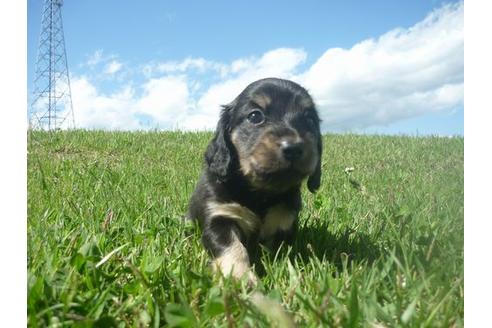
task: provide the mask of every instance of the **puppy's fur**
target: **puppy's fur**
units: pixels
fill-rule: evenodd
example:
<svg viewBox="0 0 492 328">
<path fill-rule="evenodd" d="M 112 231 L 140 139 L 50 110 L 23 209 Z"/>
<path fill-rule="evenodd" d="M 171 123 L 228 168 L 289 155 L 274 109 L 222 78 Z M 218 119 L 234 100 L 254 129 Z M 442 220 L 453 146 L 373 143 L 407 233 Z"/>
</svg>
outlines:
<svg viewBox="0 0 492 328">
<path fill-rule="evenodd" d="M 209 144 L 205 153 L 206 167 L 190 200 L 187 218 L 197 220 L 202 230 L 202 240 L 204 247 L 213 255 L 213 267 L 224 274 L 239 278 L 246 275 L 251 282 L 257 280 L 250 268 L 249 253 L 259 242 L 275 248 L 283 241 L 291 243 L 296 233 L 298 214 L 301 208 L 300 186 L 306 177 L 308 189 L 313 192 L 320 186 L 322 145 L 319 125 L 320 121 L 313 100 L 305 89 L 292 81 L 269 78 L 253 82 L 229 104 L 223 107 L 214 138 Z"/>
</svg>

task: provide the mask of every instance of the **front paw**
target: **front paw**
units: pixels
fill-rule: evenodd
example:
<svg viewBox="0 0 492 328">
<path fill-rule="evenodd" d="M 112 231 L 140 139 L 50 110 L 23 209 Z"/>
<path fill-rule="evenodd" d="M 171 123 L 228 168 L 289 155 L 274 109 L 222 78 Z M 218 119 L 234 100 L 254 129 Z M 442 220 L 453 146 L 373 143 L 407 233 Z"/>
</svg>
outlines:
<svg viewBox="0 0 492 328">
<path fill-rule="evenodd" d="M 259 280 L 255 273 L 251 270 L 250 270 L 246 273 L 247 277 L 247 283 L 249 287 L 256 287 L 258 284 L 258 280 Z"/>
<path fill-rule="evenodd" d="M 249 261 L 230 261 L 226 259 L 222 258 L 216 258 L 212 263 L 212 268 L 214 272 L 219 273 L 225 277 L 233 276 L 232 277 L 237 280 L 246 279 L 248 286 L 253 287 L 258 284 L 258 278 L 249 265 Z"/>
</svg>

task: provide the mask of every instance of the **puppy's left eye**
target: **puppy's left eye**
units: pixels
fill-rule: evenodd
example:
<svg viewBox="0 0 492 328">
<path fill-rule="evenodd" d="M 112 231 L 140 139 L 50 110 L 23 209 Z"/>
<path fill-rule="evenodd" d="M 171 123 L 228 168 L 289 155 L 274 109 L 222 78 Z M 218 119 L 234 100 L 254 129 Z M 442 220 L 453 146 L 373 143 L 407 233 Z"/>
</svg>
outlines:
<svg viewBox="0 0 492 328">
<path fill-rule="evenodd" d="M 247 117 L 248 121 L 256 125 L 263 123 L 265 119 L 264 115 L 261 111 L 257 110 L 255 110 L 250 113 L 249 113 Z"/>
</svg>

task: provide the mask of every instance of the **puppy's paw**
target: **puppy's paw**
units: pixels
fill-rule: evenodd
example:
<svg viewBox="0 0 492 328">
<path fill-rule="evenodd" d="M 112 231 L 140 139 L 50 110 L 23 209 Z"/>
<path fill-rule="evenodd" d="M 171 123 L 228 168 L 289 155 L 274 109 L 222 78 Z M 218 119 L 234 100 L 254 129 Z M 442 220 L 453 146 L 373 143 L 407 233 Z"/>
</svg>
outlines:
<svg viewBox="0 0 492 328">
<path fill-rule="evenodd" d="M 247 273 L 247 283 L 249 287 L 256 287 L 258 284 L 259 279 L 258 278 L 255 273 L 251 270 L 250 269 Z"/>
<path fill-rule="evenodd" d="M 230 276 L 237 280 L 246 279 L 248 286 L 253 287 L 258 284 L 258 278 L 249 265 L 249 261 L 226 261 L 222 258 L 216 258 L 212 263 L 212 268 L 214 272 L 219 273 L 224 277 L 228 277 Z"/>
</svg>

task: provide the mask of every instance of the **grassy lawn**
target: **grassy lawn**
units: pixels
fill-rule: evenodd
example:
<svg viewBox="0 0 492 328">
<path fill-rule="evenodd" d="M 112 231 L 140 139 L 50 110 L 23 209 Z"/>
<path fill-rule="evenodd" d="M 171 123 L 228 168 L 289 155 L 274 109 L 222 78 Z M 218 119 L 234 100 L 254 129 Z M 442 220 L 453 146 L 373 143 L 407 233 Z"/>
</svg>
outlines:
<svg viewBox="0 0 492 328">
<path fill-rule="evenodd" d="M 180 222 L 201 169 L 204 150 L 211 133 L 70 131 L 54 133 L 29 132 L 28 140 L 28 325 L 33 326 L 127 327 L 194 326 L 241 327 L 271 326 L 267 308 L 255 305 L 245 284 L 229 281 L 220 284 L 208 269 L 208 256 L 201 246 L 198 229 Z M 272 300 L 277 301 L 290 313 L 299 327 L 368 327 L 463 326 L 464 309 L 463 258 L 464 139 L 460 138 L 325 135 L 324 143 L 322 187 L 314 196 L 304 189 L 299 235 L 294 246 L 274 254 L 263 253 L 254 265 L 261 278 L 260 290 Z"/>
</svg>

